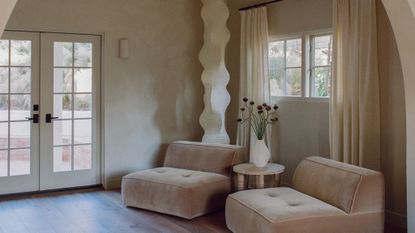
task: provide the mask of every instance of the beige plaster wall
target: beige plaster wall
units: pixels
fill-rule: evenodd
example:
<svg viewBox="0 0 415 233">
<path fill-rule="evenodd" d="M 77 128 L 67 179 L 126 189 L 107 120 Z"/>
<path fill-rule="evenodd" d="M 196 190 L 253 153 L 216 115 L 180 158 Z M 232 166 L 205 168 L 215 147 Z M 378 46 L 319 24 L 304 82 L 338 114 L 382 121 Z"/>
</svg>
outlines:
<svg viewBox="0 0 415 233">
<path fill-rule="evenodd" d="M 203 91 L 200 79 L 202 68 L 198 60 L 198 54 L 202 45 L 203 26 L 200 16 L 201 2 L 192 0 L 116 0 L 73 0 L 69 1 L 59 0 L 19 0 L 8 24 L 7 29 L 58 31 L 84 33 L 104 33 L 103 66 L 103 97 L 102 101 L 104 126 L 103 143 L 104 147 L 105 177 L 104 183 L 110 188 L 119 187 L 120 177 L 130 172 L 151 167 L 160 164 L 165 144 L 178 139 L 200 140 L 202 133 L 198 121 L 203 105 L 202 99 Z M 119 38 L 128 38 L 130 42 L 130 59 L 122 60 L 118 58 L 118 42 Z"/>
<path fill-rule="evenodd" d="M 4 0 L 0 1 L 0 37 L 6 25 L 10 16 L 17 1 L 18 0 Z"/>
</svg>

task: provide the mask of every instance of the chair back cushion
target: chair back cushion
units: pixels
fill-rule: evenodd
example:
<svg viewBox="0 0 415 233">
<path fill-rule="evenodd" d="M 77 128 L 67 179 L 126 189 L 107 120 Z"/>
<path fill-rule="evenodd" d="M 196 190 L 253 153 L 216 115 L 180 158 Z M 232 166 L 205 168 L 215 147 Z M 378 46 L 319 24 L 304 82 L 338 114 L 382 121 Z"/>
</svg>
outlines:
<svg viewBox="0 0 415 233">
<path fill-rule="evenodd" d="M 164 165 L 166 167 L 170 167 L 216 173 L 228 176 L 231 176 L 232 166 L 243 162 L 246 158 L 246 151 L 244 147 L 233 145 L 212 144 L 195 142 L 179 141 L 170 144 L 167 150 Z"/>
<path fill-rule="evenodd" d="M 384 211 L 384 186 L 383 175 L 378 172 L 363 168 L 319 157 L 311 157 L 305 159 L 298 165 L 293 178 L 293 188 L 299 191 L 330 204 L 348 213 Z"/>
</svg>

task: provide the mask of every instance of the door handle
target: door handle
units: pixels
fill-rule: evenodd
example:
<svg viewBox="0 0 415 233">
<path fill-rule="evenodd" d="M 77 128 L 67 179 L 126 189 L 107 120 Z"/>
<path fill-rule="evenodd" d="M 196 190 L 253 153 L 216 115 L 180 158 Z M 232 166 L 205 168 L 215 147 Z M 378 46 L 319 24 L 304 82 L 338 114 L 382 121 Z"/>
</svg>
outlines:
<svg viewBox="0 0 415 233">
<path fill-rule="evenodd" d="M 50 123 L 53 121 L 51 120 L 58 119 L 58 117 L 52 117 L 52 114 L 46 114 L 46 123 Z"/>
<path fill-rule="evenodd" d="M 33 116 L 29 118 L 30 117 L 26 117 L 27 120 L 31 121 L 35 124 L 39 123 L 39 114 L 33 114 Z"/>
</svg>

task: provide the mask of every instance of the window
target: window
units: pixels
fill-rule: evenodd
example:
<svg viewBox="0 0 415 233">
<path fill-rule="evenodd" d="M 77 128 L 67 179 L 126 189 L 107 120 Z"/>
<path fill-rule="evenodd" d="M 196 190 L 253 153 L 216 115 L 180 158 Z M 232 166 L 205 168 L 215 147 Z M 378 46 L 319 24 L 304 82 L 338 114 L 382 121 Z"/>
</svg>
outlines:
<svg viewBox="0 0 415 233">
<path fill-rule="evenodd" d="M 301 96 L 302 82 L 302 38 L 291 39 L 271 42 L 269 47 L 270 71 L 270 76 L 271 96 Z"/>
<path fill-rule="evenodd" d="M 271 96 L 306 97 L 328 97 L 330 93 L 330 84 L 332 69 L 332 46 L 333 40 L 331 34 L 326 34 L 312 35 L 306 34 L 287 39 L 277 40 L 269 42 L 269 72 Z"/>
</svg>

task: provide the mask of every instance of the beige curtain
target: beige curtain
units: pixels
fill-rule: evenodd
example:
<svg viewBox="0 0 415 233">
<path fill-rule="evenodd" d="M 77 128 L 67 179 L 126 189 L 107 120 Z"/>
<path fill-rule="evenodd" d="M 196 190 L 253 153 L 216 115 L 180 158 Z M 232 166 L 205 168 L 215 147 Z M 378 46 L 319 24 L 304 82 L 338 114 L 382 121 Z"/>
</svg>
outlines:
<svg viewBox="0 0 415 233">
<path fill-rule="evenodd" d="M 268 78 L 268 26 L 267 11 L 266 7 L 262 7 L 241 12 L 241 55 L 240 67 L 240 96 L 239 94 L 240 107 L 243 106 L 242 98 L 246 97 L 254 101 L 258 104 L 266 103 L 270 104 L 270 94 Z M 250 147 L 254 141 L 250 139 L 254 136 L 249 127 L 238 127 L 237 144 Z M 266 141 L 269 148 L 271 148 L 270 133 L 270 126 L 266 136 Z"/>
<path fill-rule="evenodd" d="M 335 58 L 331 91 L 331 118 L 330 122 L 331 140 L 331 155 L 333 159 L 356 165 L 378 170 L 380 169 L 380 101 L 377 54 L 376 9 L 375 0 L 334 0 L 334 23 L 335 35 L 334 50 Z"/>
</svg>

